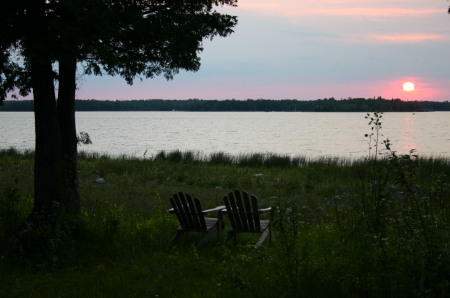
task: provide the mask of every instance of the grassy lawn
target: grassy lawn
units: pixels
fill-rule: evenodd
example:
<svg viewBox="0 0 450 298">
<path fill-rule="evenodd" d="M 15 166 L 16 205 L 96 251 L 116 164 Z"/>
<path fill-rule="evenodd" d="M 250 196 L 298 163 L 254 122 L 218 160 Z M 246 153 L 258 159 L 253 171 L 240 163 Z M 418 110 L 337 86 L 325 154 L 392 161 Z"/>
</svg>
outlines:
<svg viewBox="0 0 450 298">
<path fill-rule="evenodd" d="M 48 252 L 47 261 L 38 263 L 28 260 L 14 260 L 8 249 L 9 238 L 31 212 L 33 193 L 33 154 L 4 149 L 0 154 L 0 297 L 301 297 L 375 297 L 386 296 L 409 297 L 445 297 L 450 289 L 450 160 L 441 158 L 417 158 L 413 156 L 393 156 L 389 159 L 351 161 L 335 158 L 312 160 L 273 155 L 251 154 L 234 157 L 219 153 L 206 157 L 190 152 L 163 153 L 149 159 L 115 158 L 93 154 L 80 154 L 79 173 L 82 202 L 82 226 L 75 240 L 63 243 L 64 239 L 55 236 L 55 249 Z M 232 189 L 243 189 L 258 196 L 259 207 L 275 207 L 274 230 L 276 240 L 271 246 L 267 241 L 263 247 L 254 248 L 258 235 L 244 235 L 236 242 L 225 243 L 214 238 L 204 247 L 196 250 L 195 245 L 203 235 L 187 235 L 174 247 L 168 247 L 178 225 L 176 217 L 165 212 L 170 207 L 169 197 L 177 191 L 185 191 L 200 198 L 205 209 L 223 205 L 223 197 Z M 102 177 L 105 183 L 97 183 Z M 227 221 L 225 230 L 231 227 Z"/>
</svg>

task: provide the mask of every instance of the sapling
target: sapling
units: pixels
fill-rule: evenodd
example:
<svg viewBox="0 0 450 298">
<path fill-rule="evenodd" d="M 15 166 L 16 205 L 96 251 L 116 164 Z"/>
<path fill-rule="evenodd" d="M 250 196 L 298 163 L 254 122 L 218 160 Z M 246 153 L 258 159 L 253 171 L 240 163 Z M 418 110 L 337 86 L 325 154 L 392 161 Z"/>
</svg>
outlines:
<svg viewBox="0 0 450 298">
<path fill-rule="evenodd" d="M 372 145 L 375 149 L 375 153 L 374 158 L 376 159 L 378 154 L 378 150 L 379 140 L 380 136 L 383 136 L 379 133 L 382 127 L 381 117 L 382 119 L 383 112 L 378 111 L 374 111 L 372 117 L 369 112 L 365 117 L 365 119 L 370 119 L 368 125 L 371 126 L 371 131 L 373 131 L 369 134 L 364 134 L 366 135 L 364 136 L 369 138 L 369 159 L 371 156 Z M 372 142 L 374 142 L 373 146 Z"/>
</svg>

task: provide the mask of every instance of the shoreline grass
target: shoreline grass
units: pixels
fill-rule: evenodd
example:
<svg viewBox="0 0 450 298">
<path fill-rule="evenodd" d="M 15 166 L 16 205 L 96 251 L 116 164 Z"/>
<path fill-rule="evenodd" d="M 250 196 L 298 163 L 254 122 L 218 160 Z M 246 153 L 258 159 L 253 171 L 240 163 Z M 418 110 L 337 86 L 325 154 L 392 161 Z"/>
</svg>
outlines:
<svg viewBox="0 0 450 298">
<path fill-rule="evenodd" d="M 113 159 L 138 160 L 153 160 L 158 159 L 176 162 L 191 163 L 191 162 L 228 165 L 236 165 L 258 167 L 262 166 L 267 167 L 302 167 L 309 166 L 313 164 L 322 164 L 336 166 L 350 166 L 361 163 L 367 163 L 368 157 L 353 158 L 338 156 L 312 157 L 301 155 L 291 156 L 287 154 L 265 153 L 261 153 L 255 152 L 251 153 L 231 154 L 223 152 L 215 152 L 208 154 L 198 151 L 189 151 L 174 150 L 170 151 L 159 151 L 153 156 L 149 157 L 145 155 L 141 157 L 125 154 L 117 156 L 92 152 L 79 151 L 79 158 L 94 159 L 104 158 Z M 420 155 L 419 160 L 446 165 L 450 165 L 450 158 L 444 156 Z M 378 159 L 386 159 L 387 155 L 380 154 Z"/>
<path fill-rule="evenodd" d="M 6 250 L 9 237 L 31 211 L 33 186 L 33 151 L 0 150 L 0 297 L 78 297 L 82 296 L 115 297 L 231 297 L 318 297 L 369 297 L 390 296 L 446 297 L 450 288 L 450 160 L 446 158 L 400 156 L 396 158 L 351 160 L 336 158 L 310 159 L 271 154 L 253 154 L 233 156 L 218 152 L 208 156 L 193 152 L 165 152 L 146 159 L 125 156 L 112 158 L 101 154 L 79 153 L 79 172 L 83 226 L 77 240 L 64 246 L 65 250 L 51 252 L 48 262 L 36 264 L 23 259 L 20 266 L 10 260 Z M 166 213 L 171 195 L 180 189 L 201 198 L 204 209 L 221 205 L 223 196 L 236 187 L 256 194 L 260 207 L 276 207 L 274 229 L 277 242 L 255 250 L 253 236 L 244 236 L 236 244 L 213 240 L 204 248 L 197 250 L 192 246 L 202 236 L 193 234 L 186 237 L 174 249 L 167 246 L 178 224 L 175 217 Z M 103 177 L 104 183 L 96 182 Z"/>
</svg>

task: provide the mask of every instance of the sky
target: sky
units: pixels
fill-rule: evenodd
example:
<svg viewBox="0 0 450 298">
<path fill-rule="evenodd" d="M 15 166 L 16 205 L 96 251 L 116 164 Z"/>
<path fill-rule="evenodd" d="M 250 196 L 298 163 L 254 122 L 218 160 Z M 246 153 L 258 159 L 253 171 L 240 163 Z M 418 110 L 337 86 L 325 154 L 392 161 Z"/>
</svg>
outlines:
<svg viewBox="0 0 450 298">
<path fill-rule="evenodd" d="M 447 12 L 450 2 L 445 0 L 240 0 L 237 7 L 219 8 L 219 11 L 238 16 L 238 23 L 233 34 L 227 37 L 204 41 L 204 49 L 201 55 L 201 69 L 196 72 L 181 72 L 170 81 L 160 78 L 137 80 L 129 87 L 122 78 L 106 76 L 100 77 L 83 76 L 79 78 L 77 95 L 78 99 L 107 99 L 111 100 L 146 99 L 267 99 L 286 99 L 313 100 L 333 97 L 337 99 L 382 97 L 388 99 L 444 101 L 450 99 L 450 16 Z M 414 82 L 414 91 L 403 91 L 403 82 Z"/>
</svg>

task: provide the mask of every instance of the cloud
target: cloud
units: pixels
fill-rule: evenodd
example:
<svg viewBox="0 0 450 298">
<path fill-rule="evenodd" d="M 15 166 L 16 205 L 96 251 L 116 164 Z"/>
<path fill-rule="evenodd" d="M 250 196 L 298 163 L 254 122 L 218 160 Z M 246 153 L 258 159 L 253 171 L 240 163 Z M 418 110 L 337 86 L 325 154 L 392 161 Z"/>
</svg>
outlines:
<svg viewBox="0 0 450 298">
<path fill-rule="evenodd" d="M 418 15 L 425 15 L 437 13 L 442 13 L 442 10 L 434 9 L 429 9 L 425 10 L 417 9 L 395 8 L 382 8 L 360 7 L 351 7 L 353 8 L 333 9 L 318 9 L 306 10 L 301 13 L 304 14 L 328 15 L 343 16 L 361 16 L 378 17 L 382 16 L 393 17 L 405 16 Z"/>
<path fill-rule="evenodd" d="M 425 6 L 418 1 L 407 1 L 403 0 L 393 1 L 367 1 L 363 4 L 359 1 L 327 1 L 305 0 L 301 1 L 295 0 L 280 0 L 276 1 L 270 0 L 247 0 L 239 4 L 240 8 L 259 12 L 264 14 L 275 15 L 283 17 L 308 16 L 346 16 L 369 17 L 391 17 L 414 16 L 425 16 L 433 14 L 444 14 L 444 7 L 434 7 L 432 4 Z"/>
<path fill-rule="evenodd" d="M 409 43 L 422 42 L 432 40 L 444 39 L 444 36 L 437 35 L 415 34 L 410 34 L 408 35 L 377 35 L 373 37 L 373 39 L 385 42 L 396 43 Z"/>
</svg>

